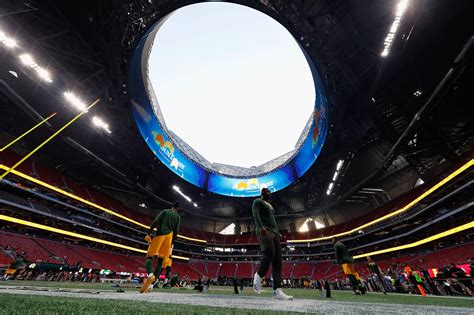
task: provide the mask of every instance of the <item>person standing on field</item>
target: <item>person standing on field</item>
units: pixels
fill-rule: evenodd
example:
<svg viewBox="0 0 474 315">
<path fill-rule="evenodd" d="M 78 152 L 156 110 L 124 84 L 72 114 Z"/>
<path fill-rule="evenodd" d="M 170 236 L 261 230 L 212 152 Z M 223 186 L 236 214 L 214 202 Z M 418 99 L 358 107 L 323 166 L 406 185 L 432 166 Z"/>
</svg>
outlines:
<svg viewBox="0 0 474 315">
<path fill-rule="evenodd" d="M 255 222 L 257 236 L 263 256 L 261 261 L 259 270 L 255 273 L 254 277 L 253 290 L 260 295 L 262 287 L 261 283 L 271 264 L 272 268 L 274 298 L 280 300 L 293 300 L 293 297 L 285 294 L 281 289 L 282 277 L 282 259 L 280 235 L 275 218 L 275 211 L 271 203 L 271 191 L 267 188 L 261 188 L 261 197 L 254 200 L 252 207 L 253 218 Z"/>
</svg>

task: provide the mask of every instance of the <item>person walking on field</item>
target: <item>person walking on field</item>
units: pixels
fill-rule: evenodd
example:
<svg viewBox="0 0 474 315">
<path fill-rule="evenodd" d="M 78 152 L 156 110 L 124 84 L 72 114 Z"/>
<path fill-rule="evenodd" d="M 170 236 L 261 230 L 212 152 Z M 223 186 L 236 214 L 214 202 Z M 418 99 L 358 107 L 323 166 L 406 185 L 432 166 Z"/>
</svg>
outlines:
<svg viewBox="0 0 474 315">
<path fill-rule="evenodd" d="M 166 209 L 160 212 L 150 226 L 150 227 L 145 238 L 149 245 L 146 257 L 145 265 L 147 272 L 147 278 L 144 285 L 140 288 L 140 293 L 147 293 L 153 288 L 153 284 L 161 273 L 163 265 L 163 260 L 166 258 L 170 258 L 172 246 L 177 236 L 180 223 L 180 217 L 178 213 L 179 207 L 179 201 L 173 204 L 172 209 Z M 152 262 L 154 258 L 158 261 L 154 272 Z"/>
<path fill-rule="evenodd" d="M 360 283 L 359 278 L 360 280 L 359 274 L 355 271 L 354 260 L 350 255 L 346 245 L 339 241 L 338 242 L 336 238 L 332 238 L 332 243 L 333 241 L 335 251 L 336 261 L 341 267 L 344 273 L 348 277 L 353 290 L 356 295 L 365 294 L 366 290 L 364 286 Z"/>
<path fill-rule="evenodd" d="M 293 300 L 293 297 L 285 294 L 281 289 L 282 277 L 282 258 L 280 238 L 281 236 L 277 227 L 275 216 L 275 211 L 271 203 L 271 191 L 267 188 L 261 188 L 261 197 L 254 200 L 252 207 L 253 218 L 255 222 L 257 238 L 258 238 L 263 256 L 261 261 L 259 270 L 254 274 L 253 290 L 260 295 L 262 287 L 262 279 L 266 274 L 271 264 L 272 267 L 274 298 L 280 300 Z"/>
</svg>

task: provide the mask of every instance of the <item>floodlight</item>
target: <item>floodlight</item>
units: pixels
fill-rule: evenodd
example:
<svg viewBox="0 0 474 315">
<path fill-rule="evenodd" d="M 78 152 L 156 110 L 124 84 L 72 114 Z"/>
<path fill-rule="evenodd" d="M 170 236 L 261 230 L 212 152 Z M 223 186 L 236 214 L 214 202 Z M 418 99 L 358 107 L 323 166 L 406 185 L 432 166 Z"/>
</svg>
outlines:
<svg viewBox="0 0 474 315">
<path fill-rule="evenodd" d="M 109 125 L 106 123 L 100 118 L 96 116 L 95 115 L 92 119 L 93 124 L 98 127 L 103 129 L 104 130 L 108 133 L 112 133 L 111 132 L 109 128 Z"/>
<path fill-rule="evenodd" d="M 397 5 L 396 11 L 395 14 L 395 18 L 384 41 L 384 48 L 381 54 L 382 57 L 386 57 L 388 56 L 396 34 L 399 28 L 404 14 L 408 6 L 409 0 L 400 0 L 400 1 Z"/>
<path fill-rule="evenodd" d="M 45 81 L 49 83 L 53 82 L 51 78 L 50 73 L 46 70 L 38 65 L 34 60 L 30 54 L 23 54 L 19 56 L 19 57 L 23 64 L 29 67 L 34 71 L 35 71 L 40 78 Z"/>
<path fill-rule="evenodd" d="M 41 78 L 46 81 L 50 83 L 52 82 L 49 72 L 46 70 L 41 68 L 40 67 L 37 71 L 38 74 L 40 78 Z"/>
<path fill-rule="evenodd" d="M 35 63 L 31 55 L 27 54 L 23 54 L 19 56 L 19 57 L 23 64 L 28 65 L 26 66 L 31 66 L 35 64 Z"/>
<path fill-rule="evenodd" d="M 173 186 L 172 188 L 179 194 L 189 202 L 192 202 L 192 199 L 188 196 L 183 193 L 178 186 L 174 185 Z"/>
<path fill-rule="evenodd" d="M 80 100 L 76 95 L 70 92 L 64 92 L 65 99 L 66 98 L 69 102 L 69 103 L 78 109 L 82 111 L 83 111 L 87 108 L 86 107 L 85 103 Z"/>
<path fill-rule="evenodd" d="M 0 31 L 0 42 L 4 44 L 7 48 L 15 48 L 17 45 L 15 40 L 9 37 L 2 31 Z"/>
</svg>

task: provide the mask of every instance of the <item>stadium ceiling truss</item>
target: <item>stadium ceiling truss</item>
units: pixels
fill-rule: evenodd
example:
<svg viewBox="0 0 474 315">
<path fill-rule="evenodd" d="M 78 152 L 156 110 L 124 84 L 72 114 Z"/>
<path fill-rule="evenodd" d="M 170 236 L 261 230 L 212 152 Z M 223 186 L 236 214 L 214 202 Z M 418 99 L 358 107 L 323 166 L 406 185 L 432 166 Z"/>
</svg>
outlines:
<svg viewBox="0 0 474 315">
<path fill-rule="evenodd" d="M 184 154 L 185 155 L 206 169 L 214 173 L 227 175 L 231 177 L 242 178 L 262 176 L 283 166 L 294 157 L 300 150 L 303 143 L 307 138 L 313 124 L 313 113 L 308 120 L 295 146 L 294 150 L 273 159 L 261 165 L 249 168 L 219 163 L 211 163 L 177 135 L 168 129 L 167 133 L 173 140 L 173 141 Z M 155 109 L 155 112 L 160 121 L 164 122 L 164 118 L 157 114 L 159 111 Z"/>
</svg>

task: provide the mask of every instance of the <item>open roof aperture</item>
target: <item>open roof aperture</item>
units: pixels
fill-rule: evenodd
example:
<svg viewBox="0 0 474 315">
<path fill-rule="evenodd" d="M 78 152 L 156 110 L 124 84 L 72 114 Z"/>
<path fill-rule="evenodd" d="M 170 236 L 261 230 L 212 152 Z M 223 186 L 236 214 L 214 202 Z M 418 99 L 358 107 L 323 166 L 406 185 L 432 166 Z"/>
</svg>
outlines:
<svg viewBox="0 0 474 315">
<path fill-rule="evenodd" d="M 279 23 L 270 17 L 254 9 L 236 4 L 211 2 L 186 6 L 174 12 L 159 29 L 150 54 L 148 71 L 149 79 L 167 127 L 211 163 L 219 163 L 244 167 L 258 166 L 293 150 L 314 109 L 315 89 L 310 67 L 301 49 L 290 33 Z"/>
</svg>

